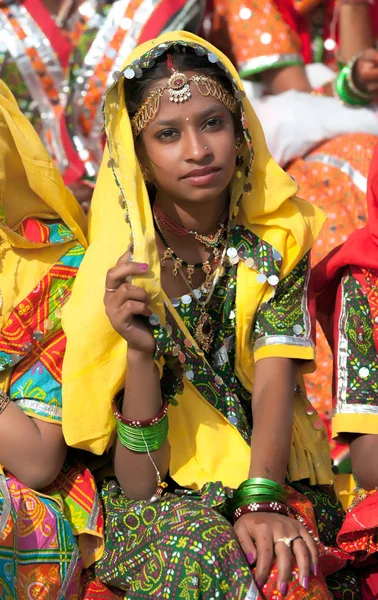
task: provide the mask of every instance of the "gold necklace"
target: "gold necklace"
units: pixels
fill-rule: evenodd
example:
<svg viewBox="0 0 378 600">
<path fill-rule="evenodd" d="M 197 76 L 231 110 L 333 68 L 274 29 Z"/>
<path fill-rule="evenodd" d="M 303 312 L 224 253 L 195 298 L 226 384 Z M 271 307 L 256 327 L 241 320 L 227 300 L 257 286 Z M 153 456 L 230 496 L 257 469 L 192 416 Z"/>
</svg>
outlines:
<svg viewBox="0 0 378 600">
<path fill-rule="evenodd" d="M 206 261 L 193 264 L 188 263 L 179 257 L 168 244 L 160 227 L 155 218 L 156 229 L 159 236 L 165 247 L 163 256 L 160 260 L 161 268 L 165 270 L 166 264 L 166 260 L 173 260 L 173 278 L 176 279 L 179 272 L 184 267 L 186 271 L 186 278 L 189 284 L 192 285 L 192 277 L 196 269 L 201 268 L 206 275 L 204 285 L 207 291 L 208 292 L 211 287 L 212 271 L 211 260 L 219 261 L 221 253 L 221 248 L 215 248 Z M 223 233 L 223 237 L 225 237 L 225 230 Z"/>
<path fill-rule="evenodd" d="M 214 326 L 213 321 L 207 309 L 209 303 L 212 297 L 223 267 L 223 262 L 226 255 L 227 245 L 225 245 L 219 265 L 214 273 L 214 276 L 210 279 L 211 283 L 209 288 L 207 290 L 207 296 L 205 302 L 200 302 L 188 280 L 180 269 L 179 273 L 185 282 L 194 299 L 200 308 L 200 314 L 196 323 L 193 336 L 200 348 L 206 353 L 210 351 L 214 338 Z"/>
</svg>

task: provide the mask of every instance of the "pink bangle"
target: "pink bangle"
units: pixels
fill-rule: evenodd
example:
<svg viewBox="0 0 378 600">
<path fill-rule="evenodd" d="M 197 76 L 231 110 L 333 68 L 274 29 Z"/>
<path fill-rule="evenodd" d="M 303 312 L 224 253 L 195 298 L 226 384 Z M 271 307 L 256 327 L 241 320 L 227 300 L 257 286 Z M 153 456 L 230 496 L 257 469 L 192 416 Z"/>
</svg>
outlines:
<svg viewBox="0 0 378 600">
<path fill-rule="evenodd" d="M 249 513 L 261 512 L 282 514 L 286 516 L 290 516 L 290 511 L 288 507 L 284 504 L 276 501 L 270 502 L 256 503 L 252 503 L 243 506 L 236 509 L 233 516 L 234 523 L 242 516 Z"/>
<path fill-rule="evenodd" d="M 164 399 L 163 404 L 161 410 L 158 415 L 150 419 L 138 420 L 134 419 L 130 419 L 124 416 L 117 406 L 117 399 L 114 399 L 112 406 L 113 413 L 117 420 L 132 427 L 138 428 L 151 426 L 161 422 L 166 415 L 168 410 L 168 403 L 166 399 Z"/>
</svg>

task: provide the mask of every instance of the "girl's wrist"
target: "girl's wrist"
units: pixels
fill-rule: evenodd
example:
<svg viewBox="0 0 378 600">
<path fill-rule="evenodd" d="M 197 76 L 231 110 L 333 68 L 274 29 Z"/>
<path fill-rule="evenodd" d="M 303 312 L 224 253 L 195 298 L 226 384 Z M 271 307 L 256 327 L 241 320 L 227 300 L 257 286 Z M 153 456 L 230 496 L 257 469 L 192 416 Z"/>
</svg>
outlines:
<svg viewBox="0 0 378 600">
<path fill-rule="evenodd" d="M 130 366 L 131 363 L 140 365 L 142 363 L 146 364 L 150 364 L 154 363 L 154 351 L 149 351 L 141 350 L 128 346 L 127 353 L 127 362 Z"/>
</svg>

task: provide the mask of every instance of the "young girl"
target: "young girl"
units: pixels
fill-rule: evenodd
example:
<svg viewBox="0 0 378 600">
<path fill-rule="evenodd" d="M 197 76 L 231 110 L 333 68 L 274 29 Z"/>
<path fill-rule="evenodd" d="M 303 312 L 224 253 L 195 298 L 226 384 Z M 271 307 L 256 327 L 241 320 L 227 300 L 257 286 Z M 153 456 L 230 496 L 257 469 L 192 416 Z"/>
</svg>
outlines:
<svg viewBox="0 0 378 600">
<path fill-rule="evenodd" d="M 89 246 L 64 315 L 64 326 L 68 338 L 63 379 L 63 427 L 68 444 L 100 454 L 113 445 L 115 477 L 104 481 L 101 492 L 106 512 L 106 549 L 94 572 L 103 583 L 124 591 L 125 598 L 281 598 L 331 597 L 329 589 L 351 589 L 351 598 L 358 598 L 358 583 L 353 579 L 326 583 L 324 577 L 345 566 L 344 554 L 327 548 L 335 542 L 334 531 L 342 516 L 338 505 L 321 487 L 333 484 L 325 430 L 301 389 L 301 374 L 311 369 L 314 361 L 313 325 L 309 308 L 308 273 L 309 251 L 324 218 L 314 207 L 295 197 L 296 185 L 273 161 L 265 146 L 263 134 L 231 63 L 213 47 L 194 35 L 180 32 L 160 37 L 136 49 L 105 98 L 106 151 L 92 209 Z"/>
<path fill-rule="evenodd" d="M 77 600 L 82 592 L 81 577 L 84 564 L 88 566 L 102 554 L 101 524 L 102 514 L 93 479 L 88 470 L 66 459 L 67 449 L 62 435 L 61 370 L 65 347 L 65 338 L 61 326 L 61 311 L 70 294 L 74 279 L 86 247 L 84 215 L 67 189 L 32 126 L 21 113 L 14 98 L 4 84 L 0 82 L 0 242 L 1 246 L 0 344 L 0 597 L 4 600 L 42 598 Z"/>
</svg>

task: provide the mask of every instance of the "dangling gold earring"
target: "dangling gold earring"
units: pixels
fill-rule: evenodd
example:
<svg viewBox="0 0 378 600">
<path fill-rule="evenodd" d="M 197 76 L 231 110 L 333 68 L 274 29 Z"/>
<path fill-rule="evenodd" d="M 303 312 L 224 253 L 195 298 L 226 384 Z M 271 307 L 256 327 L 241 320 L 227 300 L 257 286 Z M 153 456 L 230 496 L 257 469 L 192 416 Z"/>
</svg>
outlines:
<svg viewBox="0 0 378 600">
<path fill-rule="evenodd" d="M 236 166 L 240 167 L 243 166 L 244 162 L 244 158 L 241 152 L 242 146 L 242 139 L 238 137 L 236 141 L 236 150 L 237 154 L 236 159 Z"/>
<path fill-rule="evenodd" d="M 146 167 L 142 164 L 140 164 L 143 177 L 146 184 L 151 183 L 152 181 L 148 168 Z"/>
</svg>

